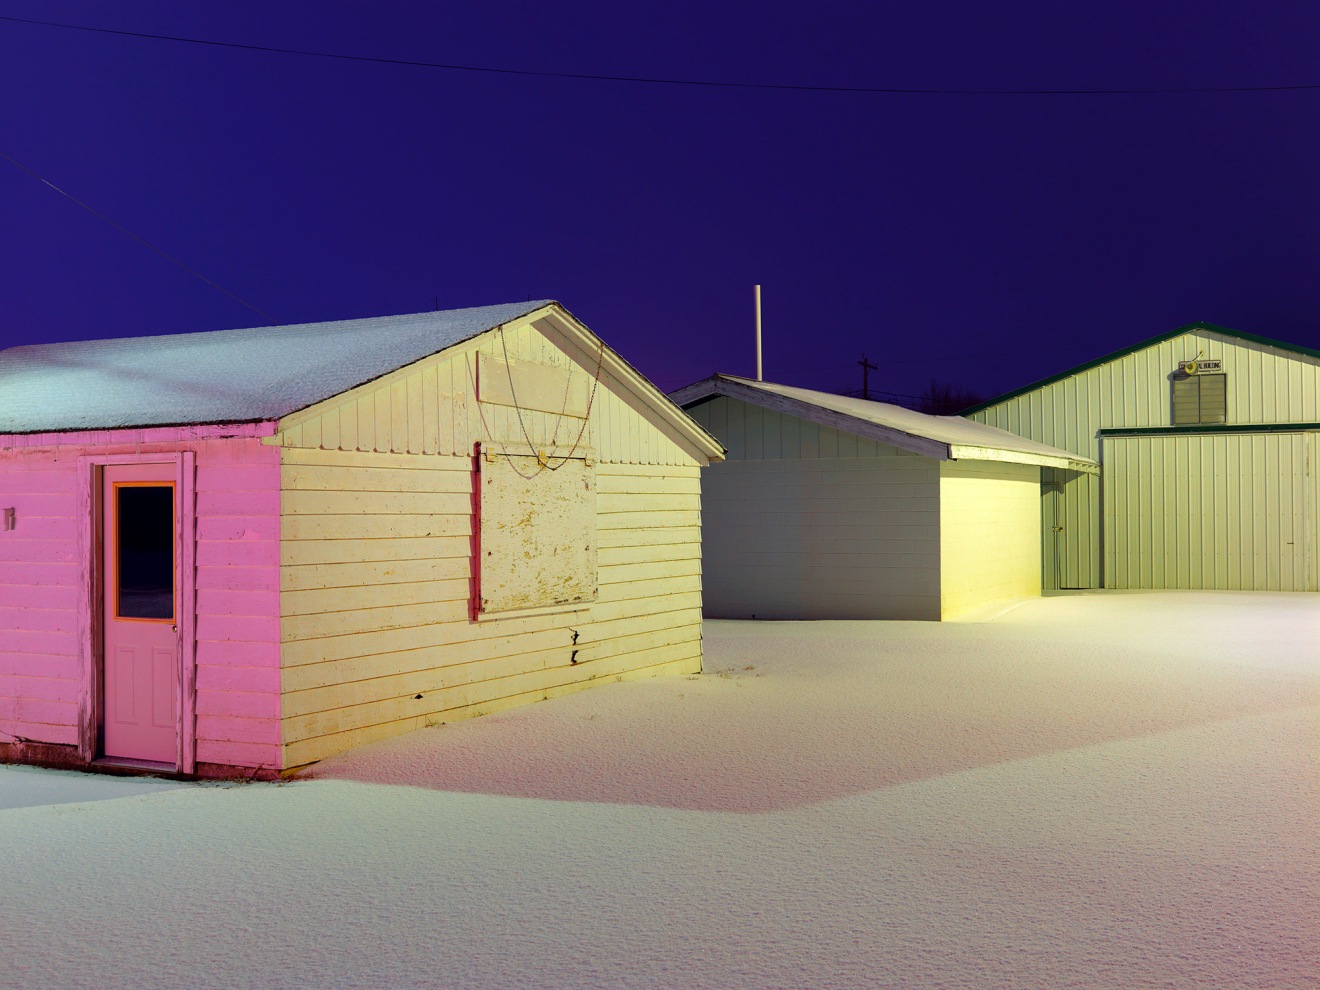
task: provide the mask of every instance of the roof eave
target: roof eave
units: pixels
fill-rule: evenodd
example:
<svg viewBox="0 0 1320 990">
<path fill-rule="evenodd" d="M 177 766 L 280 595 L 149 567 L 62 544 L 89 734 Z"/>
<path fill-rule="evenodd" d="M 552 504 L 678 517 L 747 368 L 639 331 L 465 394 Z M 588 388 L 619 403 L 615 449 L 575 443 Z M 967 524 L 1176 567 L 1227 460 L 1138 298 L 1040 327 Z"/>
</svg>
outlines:
<svg viewBox="0 0 1320 990">
<path fill-rule="evenodd" d="M 533 325 L 545 319 L 589 356 L 599 356 L 602 375 L 607 374 L 642 399 L 653 412 L 692 447 L 709 461 L 725 460 L 726 448 L 686 413 L 683 408 L 656 386 L 616 351 L 559 303 L 553 303 L 522 317 Z"/>
<path fill-rule="evenodd" d="M 734 398 L 836 429 L 940 460 L 947 460 L 950 456 L 950 444 L 916 435 L 776 393 L 759 389 L 722 375 L 716 375 L 675 391 L 670 398 L 685 408 L 718 395 Z"/>
<path fill-rule="evenodd" d="M 955 444 L 950 447 L 951 457 L 956 460 L 970 460 L 993 461 L 1067 470 L 1090 474 L 1099 474 L 1099 466 L 1089 459 L 999 448 L 986 447 L 974 445 Z"/>
</svg>

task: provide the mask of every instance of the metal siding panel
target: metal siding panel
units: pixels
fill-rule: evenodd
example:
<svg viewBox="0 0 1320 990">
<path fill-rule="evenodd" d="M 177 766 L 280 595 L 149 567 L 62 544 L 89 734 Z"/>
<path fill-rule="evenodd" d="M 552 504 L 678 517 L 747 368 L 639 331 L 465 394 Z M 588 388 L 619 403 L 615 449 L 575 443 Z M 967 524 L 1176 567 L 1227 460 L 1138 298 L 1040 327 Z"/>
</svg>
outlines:
<svg viewBox="0 0 1320 990">
<path fill-rule="evenodd" d="M 763 440 L 764 432 L 764 410 L 759 406 L 750 403 L 745 405 L 744 414 L 745 436 L 745 458 L 758 460 L 763 459 L 764 444 Z"/>
<path fill-rule="evenodd" d="M 838 431 L 832 428 L 822 426 L 819 430 L 819 456 L 823 458 L 837 458 L 839 454 Z"/>
<path fill-rule="evenodd" d="M 782 442 L 783 424 L 786 418 L 782 413 L 766 410 L 764 421 L 763 456 L 767 459 L 779 459 L 783 458 Z"/>
<path fill-rule="evenodd" d="M 1307 583 L 1307 591 L 1320 591 L 1320 468 L 1316 464 L 1316 458 L 1320 458 L 1320 433 L 1308 433 L 1303 449 L 1305 456 L 1305 483 L 1308 493 L 1304 532 L 1307 543 L 1308 576 Z"/>
<path fill-rule="evenodd" d="M 800 459 L 803 455 L 801 432 L 803 423 L 797 417 L 785 416 L 782 421 L 782 458 L 787 459 Z"/>
</svg>

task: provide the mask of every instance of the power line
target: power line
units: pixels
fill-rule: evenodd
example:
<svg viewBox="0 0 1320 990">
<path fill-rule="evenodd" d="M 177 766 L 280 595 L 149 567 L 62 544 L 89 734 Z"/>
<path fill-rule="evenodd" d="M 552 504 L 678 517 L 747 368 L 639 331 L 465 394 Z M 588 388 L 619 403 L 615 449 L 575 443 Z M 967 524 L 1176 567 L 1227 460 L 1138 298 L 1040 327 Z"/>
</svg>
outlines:
<svg viewBox="0 0 1320 990">
<path fill-rule="evenodd" d="M 433 62 L 221 41 L 47 21 L 0 15 L 0 21 L 152 40 L 258 52 L 408 67 L 515 76 L 702 88 L 857 94 L 975 96 L 1070 96 L 1179 95 L 1278 92 L 1320 90 L 1320 83 L 1310 84 L 1192 87 L 1037 89 L 875 87 L 765 83 L 548 71 L 503 67 Z"/>
<path fill-rule="evenodd" d="M 99 218 L 113 227 L 222 293 L 266 319 L 273 326 L 278 322 L 266 313 L 184 263 L 145 239 L 59 187 L 35 171 L 4 152 L 0 150 L 0 157 L 26 172 L 53 190 Z"/>
</svg>

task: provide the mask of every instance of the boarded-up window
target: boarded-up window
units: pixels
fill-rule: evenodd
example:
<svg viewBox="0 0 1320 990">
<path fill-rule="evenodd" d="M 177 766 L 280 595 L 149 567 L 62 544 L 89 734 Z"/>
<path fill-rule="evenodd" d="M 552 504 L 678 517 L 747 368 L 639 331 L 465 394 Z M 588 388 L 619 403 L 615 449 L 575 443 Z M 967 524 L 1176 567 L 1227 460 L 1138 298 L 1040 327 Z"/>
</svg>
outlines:
<svg viewBox="0 0 1320 990">
<path fill-rule="evenodd" d="M 1226 374 L 1199 374 L 1189 376 L 1174 377 L 1172 381 L 1172 421 L 1174 425 L 1226 423 Z"/>
<path fill-rule="evenodd" d="M 585 603 L 597 597 L 596 499 L 593 461 L 580 456 L 564 461 L 552 458 L 545 468 L 536 457 L 500 454 L 480 458 L 480 554 L 479 571 L 480 611 L 484 613 Z"/>
</svg>

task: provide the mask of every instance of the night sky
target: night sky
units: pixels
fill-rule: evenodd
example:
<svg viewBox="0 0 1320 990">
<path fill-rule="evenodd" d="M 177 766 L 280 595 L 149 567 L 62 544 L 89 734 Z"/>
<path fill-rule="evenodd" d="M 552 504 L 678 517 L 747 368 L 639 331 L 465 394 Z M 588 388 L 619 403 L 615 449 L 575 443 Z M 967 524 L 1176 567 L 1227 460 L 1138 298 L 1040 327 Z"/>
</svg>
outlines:
<svg viewBox="0 0 1320 990">
<path fill-rule="evenodd" d="M 933 380 L 990 396 L 1197 319 L 1320 349 L 1320 4 L 974 2 L 969 3 L 391 3 L 387 4 L 0 1 L 0 15 L 242 44 L 540 72 L 807 86 L 947 90 L 1148 90 L 1306 86 L 1286 91 L 1053 95 L 822 92 L 652 84 L 446 70 L 251 51 L 0 22 L 0 150 L 268 315 L 266 319 L 0 159 L 0 345 L 330 320 L 555 297 L 666 390 L 712 374 L 754 372 L 752 284 L 763 284 L 766 379 L 834 391 L 860 388 L 862 353 L 878 365 L 871 388 L 917 397 Z"/>
</svg>

